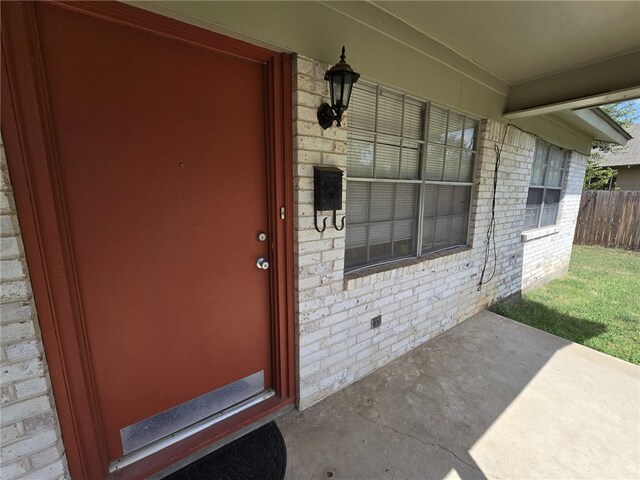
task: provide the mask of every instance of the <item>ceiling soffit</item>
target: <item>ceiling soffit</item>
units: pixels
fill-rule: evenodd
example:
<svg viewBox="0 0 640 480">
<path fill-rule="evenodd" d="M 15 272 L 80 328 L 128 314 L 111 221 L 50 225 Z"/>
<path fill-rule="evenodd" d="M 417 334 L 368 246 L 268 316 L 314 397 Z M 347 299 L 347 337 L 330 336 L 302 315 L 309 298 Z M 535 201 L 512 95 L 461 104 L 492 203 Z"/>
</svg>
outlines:
<svg viewBox="0 0 640 480">
<path fill-rule="evenodd" d="M 596 63 L 635 51 L 640 50 L 640 1 L 549 2 L 526 1 L 510 2 L 475 1 L 467 2 L 414 2 L 376 1 L 374 5 L 420 32 L 487 70 L 508 84 L 514 85 Z"/>
</svg>

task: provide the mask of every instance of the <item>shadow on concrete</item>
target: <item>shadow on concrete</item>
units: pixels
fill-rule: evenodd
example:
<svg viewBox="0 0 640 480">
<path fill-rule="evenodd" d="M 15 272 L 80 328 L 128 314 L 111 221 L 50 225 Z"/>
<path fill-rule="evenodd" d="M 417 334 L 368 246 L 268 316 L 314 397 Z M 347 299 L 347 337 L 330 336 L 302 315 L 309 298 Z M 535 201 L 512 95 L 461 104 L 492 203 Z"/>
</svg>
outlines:
<svg viewBox="0 0 640 480">
<path fill-rule="evenodd" d="M 307 410 L 294 412 L 278 421 L 286 440 L 288 451 L 288 479 L 324 478 L 343 479 L 561 478 L 636 478 L 638 467 L 632 459 L 640 443 L 635 427 L 640 404 L 639 371 L 637 367 L 489 312 L 482 312 Z M 602 333 L 602 326 L 577 319 L 569 319 L 581 326 L 584 337 Z"/>
<path fill-rule="evenodd" d="M 640 445 L 640 368 L 490 312 L 482 312 L 306 410 L 293 412 L 278 420 L 288 448 L 287 479 L 410 480 L 414 479 L 559 478 L 640 478 L 640 466 L 636 460 Z M 488 251 L 483 293 L 487 299 L 501 296 L 499 287 L 522 279 L 525 245 L 502 233 L 513 233 L 512 204 L 497 202 L 495 215 L 497 243 Z M 539 322 L 536 327 L 582 342 L 606 332 L 605 325 L 566 315 L 535 302 L 528 302 Z M 498 171 L 497 196 L 518 201 L 509 187 L 508 174 Z M 475 245 L 483 245 L 487 237 L 486 224 L 481 228 L 474 222 L 469 231 Z M 477 171 L 494 172 L 495 159 L 490 155 L 479 155 Z M 490 212 L 477 188 L 471 211 L 478 215 Z M 493 141 L 489 140 L 478 148 L 493 147 Z M 440 299 L 433 296 L 433 309 Z"/>
<path fill-rule="evenodd" d="M 541 330 L 561 337 L 570 341 L 583 344 L 587 340 L 607 332 L 607 326 L 603 324 L 567 314 L 542 303 L 525 299 L 494 304 L 488 309 L 493 312 Z"/>
</svg>

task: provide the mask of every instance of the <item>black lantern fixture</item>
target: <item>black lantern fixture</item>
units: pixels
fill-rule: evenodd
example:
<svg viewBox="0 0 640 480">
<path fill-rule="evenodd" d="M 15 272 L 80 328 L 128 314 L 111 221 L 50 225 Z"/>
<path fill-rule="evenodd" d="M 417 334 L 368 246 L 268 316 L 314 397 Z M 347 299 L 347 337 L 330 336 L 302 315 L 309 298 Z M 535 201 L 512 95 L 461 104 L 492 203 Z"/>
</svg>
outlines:
<svg viewBox="0 0 640 480">
<path fill-rule="evenodd" d="M 329 82 L 331 98 L 331 105 L 324 103 L 319 107 L 317 114 L 319 124 L 324 129 L 328 129 L 336 121 L 337 127 L 341 126 L 342 115 L 349 105 L 353 85 L 359 79 L 360 74 L 354 71 L 349 64 L 346 63 L 345 48 L 343 45 L 340 61 L 326 72 L 324 79 Z"/>
</svg>

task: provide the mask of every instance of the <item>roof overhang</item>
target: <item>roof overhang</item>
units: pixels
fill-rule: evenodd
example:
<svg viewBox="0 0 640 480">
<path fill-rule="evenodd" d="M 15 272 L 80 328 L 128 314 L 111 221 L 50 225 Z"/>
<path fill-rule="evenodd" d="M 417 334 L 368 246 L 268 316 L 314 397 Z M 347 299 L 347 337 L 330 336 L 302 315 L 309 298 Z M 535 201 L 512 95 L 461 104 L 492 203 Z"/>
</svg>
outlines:
<svg viewBox="0 0 640 480">
<path fill-rule="evenodd" d="M 565 72 L 511 86 L 505 118 L 513 119 L 546 114 L 558 111 L 582 109 L 631 99 L 640 97 L 640 50 Z"/>
<path fill-rule="evenodd" d="M 625 145 L 632 137 L 621 126 L 597 107 L 568 111 L 556 112 L 556 115 L 561 118 L 570 125 L 590 135 L 596 140 L 612 143 L 620 145 Z"/>
</svg>

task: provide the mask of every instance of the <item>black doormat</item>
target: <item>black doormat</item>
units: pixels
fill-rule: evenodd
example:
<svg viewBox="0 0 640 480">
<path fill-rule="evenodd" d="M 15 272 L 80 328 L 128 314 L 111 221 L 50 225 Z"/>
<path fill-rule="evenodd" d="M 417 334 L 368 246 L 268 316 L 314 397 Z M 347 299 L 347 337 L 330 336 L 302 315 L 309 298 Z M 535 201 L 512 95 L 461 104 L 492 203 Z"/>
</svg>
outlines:
<svg viewBox="0 0 640 480">
<path fill-rule="evenodd" d="M 286 465 L 286 446 L 281 433 L 275 422 L 270 423 L 244 436 L 167 476 L 164 480 L 284 480 Z"/>
</svg>

